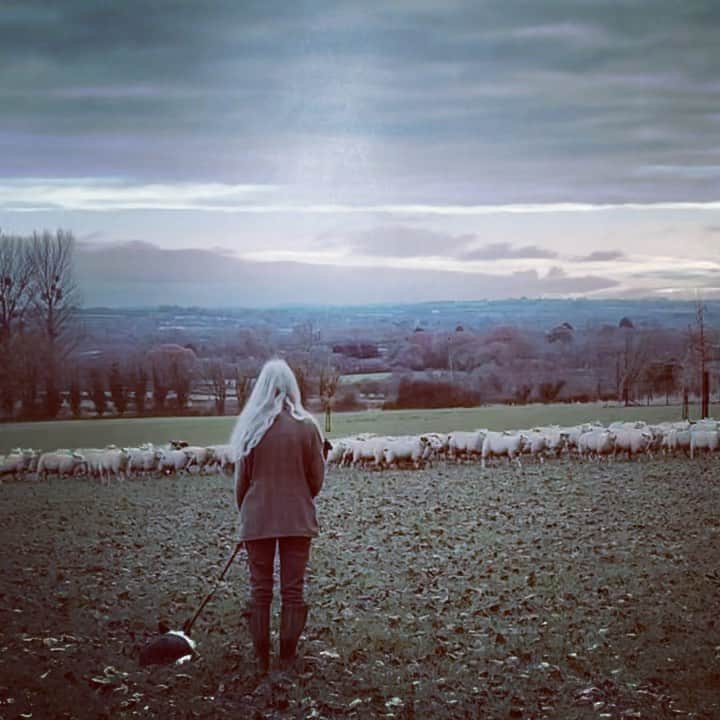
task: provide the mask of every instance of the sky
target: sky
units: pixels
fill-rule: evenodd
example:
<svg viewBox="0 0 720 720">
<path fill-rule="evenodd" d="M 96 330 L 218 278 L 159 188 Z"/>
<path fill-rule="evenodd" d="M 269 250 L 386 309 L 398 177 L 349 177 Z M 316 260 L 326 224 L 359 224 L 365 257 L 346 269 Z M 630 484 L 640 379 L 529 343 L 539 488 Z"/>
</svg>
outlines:
<svg viewBox="0 0 720 720">
<path fill-rule="evenodd" d="M 720 296 L 720 3 L 700 0 L 547 0 L 398 0 L 275 2 L 132 0 L 3 0 L 0 10 L 0 228 L 7 235 L 64 227 L 77 237 L 76 270 L 86 305 L 196 304 L 218 306 L 474 299 L 527 296 L 674 297 Z"/>
</svg>

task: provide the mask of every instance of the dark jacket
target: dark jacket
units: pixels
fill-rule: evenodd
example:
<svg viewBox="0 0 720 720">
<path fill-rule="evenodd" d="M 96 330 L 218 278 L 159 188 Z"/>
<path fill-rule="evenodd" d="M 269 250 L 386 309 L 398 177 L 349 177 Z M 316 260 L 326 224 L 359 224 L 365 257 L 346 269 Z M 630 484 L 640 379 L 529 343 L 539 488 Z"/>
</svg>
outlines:
<svg viewBox="0 0 720 720">
<path fill-rule="evenodd" d="M 285 408 L 277 417 L 260 442 L 244 459 L 236 464 L 236 499 L 239 512 L 239 541 L 288 536 L 316 537 L 318 533 L 314 499 L 320 491 L 324 478 L 323 443 L 315 425 L 309 420 L 297 421 Z"/>
</svg>

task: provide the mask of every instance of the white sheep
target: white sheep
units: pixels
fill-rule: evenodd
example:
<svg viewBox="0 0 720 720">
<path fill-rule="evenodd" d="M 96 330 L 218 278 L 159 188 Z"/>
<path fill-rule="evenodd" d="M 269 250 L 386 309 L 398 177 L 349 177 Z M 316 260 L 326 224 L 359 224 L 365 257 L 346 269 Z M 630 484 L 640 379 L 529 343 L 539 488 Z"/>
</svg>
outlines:
<svg viewBox="0 0 720 720">
<path fill-rule="evenodd" d="M 37 472 L 38 476 L 46 480 L 49 474 L 55 474 L 61 477 L 66 476 L 73 476 L 78 472 L 87 468 L 87 464 L 85 458 L 79 453 L 66 450 L 44 453 L 39 457 Z"/>
<path fill-rule="evenodd" d="M 520 459 L 520 455 L 523 453 L 528 441 L 525 433 L 497 432 L 489 431 L 485 437 L 483 442 L 482 453 L 482 467 L 485 468 L 487 460 L 492 457 L 508 457 L 509 462 L 516 461 L 519 467 L 522 467 Z"/>
<path fill-rule="evenodd" d="M 388 466 L 398 466 L 404 463 L 411 463 L 418 469 L 423 463 L 426 450 L 431 447 L 429 439 L 425 436 L 405 436 L 399 437 L 386 438 L 382 446 L 382 451 L 384 463 Z"/>
<path fill-rule="evenodd" d="M 611 431 L 595 429 L 584 433 L 579 437 L 578 444 L 578 452 L 581 458 L 590 457 L 594 454 L 597 459 L 614 454 L 615 444 L 615 435 Z"/>
<path fill-rule="evenodd" d="M 472 431 L 454 431 L 448 434 L 448 456 L 460 462 L 463 458 L 471 459 L 481 457 L 482 453 L 483 444 L 488 431 L 483 429 Z"/>
<path fill-rule="evenodd" d="M 690 458 L 694 459 L 696 451 L 701 450 L 707 452 L 717 451 L 720 446 L 720 433 L 716 430 L 694 430 L 691 432 L 690 449 Z"/>
<path fill-rule="evenodd" d="M 159 469 L 162 474 L 171 474 L 179 472 L 186 469 L 189 461 L 188 457 L 183 450 L 177 450 L 164 448 L 160 449 L 158 465 Z"/>
</svg>

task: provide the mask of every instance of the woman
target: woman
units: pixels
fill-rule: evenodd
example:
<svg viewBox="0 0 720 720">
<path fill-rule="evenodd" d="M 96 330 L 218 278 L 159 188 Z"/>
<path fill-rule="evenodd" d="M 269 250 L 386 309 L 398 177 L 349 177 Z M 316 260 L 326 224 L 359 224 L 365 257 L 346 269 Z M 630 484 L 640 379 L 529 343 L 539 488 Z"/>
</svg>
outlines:
<svg viewBox="0 0 720 720">
<path fill-rule="evenodd" d="M 317 422 L 303 406 L 297 381 L 290 367 L 282 359 L 272 359 L 265 364 L 237 421 L 231 437 L 236 459 L 235 480 L 236 501 L 239 514 L 239 540 L 245 542 L 250 573 L 251 595 L 248 619 L 259 670 L 263 674 L 269 670 L 270 636 L 270 607 L 273 595 L 273 570 L 276 545 L 279 549 L 281 581 L 280 664 L 286 668 L 294 660 L 298 641 L 306 622 L 308 608 L 303 599 L 304 578 L 312 538 L 318 534 L 314 500 L 322 487 L 324 476 L 323 437 Z"/>
</svg>

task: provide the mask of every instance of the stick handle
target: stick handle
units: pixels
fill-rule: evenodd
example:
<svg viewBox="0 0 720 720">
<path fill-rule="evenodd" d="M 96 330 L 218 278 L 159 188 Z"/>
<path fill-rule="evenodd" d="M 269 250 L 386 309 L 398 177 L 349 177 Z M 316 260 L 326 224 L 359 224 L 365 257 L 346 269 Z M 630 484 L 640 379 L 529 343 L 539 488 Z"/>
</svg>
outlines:
<svg viewBox="0 0 720 720">
<path fill-rule="evenodd" d="M 236 557 L 241 548 L 244 543 L 238 543 L 226 564 L 214 586 L 205 598 L 191 619 L 185 622 L 183 626 L 183 631 L 189 636 L 192 627 L 204 608 L 216 591 Z"/>
</svg>

